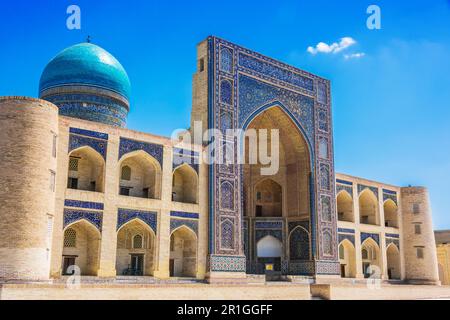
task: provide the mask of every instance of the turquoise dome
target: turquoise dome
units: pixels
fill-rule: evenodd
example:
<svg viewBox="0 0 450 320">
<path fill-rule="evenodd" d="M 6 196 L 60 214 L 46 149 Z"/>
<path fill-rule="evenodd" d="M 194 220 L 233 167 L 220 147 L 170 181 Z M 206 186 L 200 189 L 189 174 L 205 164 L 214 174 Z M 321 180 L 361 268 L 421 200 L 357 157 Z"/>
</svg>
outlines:
<svg viewBox="0 0 450 320">
<path fill-rule="evenodd" d="M 75 85 L 83 85 L 95 87 L 112 91 L 121 95 L 129 101 L 131 85 L 127 73 L 118 60 L 105 50 L 98 46 L 91 43 L 80 43 L 66 49 L 61 52 L 46 65 L 41 77 L 39 87 L 40 97 L 44 90 L 57 87 Z"/>
</svg>

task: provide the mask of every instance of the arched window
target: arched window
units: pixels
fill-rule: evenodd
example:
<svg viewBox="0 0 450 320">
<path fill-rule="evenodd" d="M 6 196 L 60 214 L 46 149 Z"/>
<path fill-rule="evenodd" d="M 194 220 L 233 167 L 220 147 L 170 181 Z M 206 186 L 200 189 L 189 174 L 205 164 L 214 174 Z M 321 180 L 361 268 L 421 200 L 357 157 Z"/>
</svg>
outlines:
<svg viewBox="0 0 450 320">
<path fill-rule="evenodd" d="M 136 249 L 142 249 L 143 247 L 143 239 L 141 235 L 135 235 L 133 238 L 133 248 Z"/>
<path fill-rule="evenodd" d="M 131 180 L 131 168 L 128 166 L 123 166 L 122 168 L 121 175 L 121 179 L 124 180 L 128 181 Z"/>
<path fill-rule="evenodd" d="M 65 231 L 64 236 L 64 247 L 70 247 L 75 248 L 76 246 L 76 232 L 74 229 L 70 228 L 69 228 Z"/>
</svg>

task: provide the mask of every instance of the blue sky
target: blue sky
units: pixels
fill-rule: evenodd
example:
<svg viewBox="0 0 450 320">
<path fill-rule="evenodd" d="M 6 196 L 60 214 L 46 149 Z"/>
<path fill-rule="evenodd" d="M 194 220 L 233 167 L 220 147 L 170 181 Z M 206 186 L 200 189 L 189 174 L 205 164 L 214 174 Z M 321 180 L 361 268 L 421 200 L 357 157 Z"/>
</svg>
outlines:
<svg viewBox="0 0 450 320">
<path fill-rule="evenodd" d="M 416 1 L 332 1 L 327 0 L 297 1 L 173 1 L 49 0 L 34 1 L 12 0 L 0 3 L 0 95 L 16 95 L 37 96 L 39 77 L 46 63 L 62 49 L 85 40 L 90 34 L 94 42 L 112 53 L 126 68 L 132 83 L 132 108 L 128 120 L 128 128 L 163 135 L 170 135 L 173 129 L 189 127 L 192 90 L 191 80 L 196 64 L 195 44 L 212 34 L 330 79 L 332 83 L 336 171 L 398 185 L 426 185 L 430 190 L 435 228 L 450 229 L 450 195 L 448 186 L 450 182 L 450 0 Z M 331 45 L 344 37 L 351 37 L 356 43 L 337 53 L 308 53 L 307 48 L 321 42 Z M 366 26 L 366 9 L 371 3 L 381 7 L 382 30 L 369 30 Z M 81 7 L 81 30 L 67 30 L 66 25 L 66 9 L 72 3 Z M 346 59 L 345 55 L 363 53 L 363 57 Z"/>
</svg>

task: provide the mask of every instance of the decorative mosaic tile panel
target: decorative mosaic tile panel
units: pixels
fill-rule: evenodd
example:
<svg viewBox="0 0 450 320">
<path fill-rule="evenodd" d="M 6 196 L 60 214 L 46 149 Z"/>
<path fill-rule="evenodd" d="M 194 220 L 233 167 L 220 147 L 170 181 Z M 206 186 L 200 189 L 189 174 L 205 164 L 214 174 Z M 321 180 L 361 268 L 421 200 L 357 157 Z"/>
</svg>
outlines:
<svg viewBox="0 0 450 320">
<path fill-rule="evenodd" d="M 156 234 L 157 230 L 157 212 L 136 210 L 134 209 L 129 209 L 119 208 L 118 210 L 117 231 L 125 224 L 134 219 L 138 219 L 142 221 L 148 225 Z"/>
<path fill-rule="evenodd" d="M 308 97 L 285 89 L 274 87 L 256 79 L 240 74 L 239 77 L 239 123 L 241 127 L 255 111 L 259 108 L 269 104 L 274 101 L 279 101 L 294 118 L 304 131 L 306 138 L 310 145 L 314 145 L 314 124 L 313 120 L 314 100 Z M 277 103 L 272 104 L 277 105 Z"/>
<path fill-rule="evenodd" d="M 289 234 L 295 227 L 299 226 L 303 227 L 305 230 L 309 231 L 309 221 L 290 221 L 288 224 L 288 228 Z"/>
<path fill-rule="evenodd" d="M 102 212 L 94 211 L 89 211 L 74 209 L 69 209 L 65 208 L 64 210 L 63 227 L 64 228 L 73 223 L 84 219 L 85 220 L 93 224 L 100 232 L 102 228 L 102 216 L 103 216 Z"/>
<path fill-rule="evenodd" d="M 216 272 L 246 272 L 246 260 L 245 256 L 230 256 L 214 255 L 209 256 L 209 262 L 211 271 Z"/>
<path fill-rule="evenodd" d="M 70 127 L 69 130 L 70 133 L 72 133 L 80 135 L 87 136 L 99 139 L 108 140 L 109 137 L 108 134 L 94 131 L 83 129 L 78 128 L 74 128 Z"/>
<path fill-rule="evenodd" d="M 400 235 L 399 237 L 399 234 L 386 233 L 386 237 L 395 238 L 399 239 Z"/>
<path fill-rule="evenodd" d="M 349 186 L 353 186 L 353 183 L 352 182 L 340 179 L 336 179 L 336 183 L 341 184 L 347 185 Z"/>
<path fill-rule="evenodd" d="M 355 230 L 354 229 L 342 228 L 338 228 L 338 232 L 341 233 L 348 233 L 355 234 Z"/>
<path fill-rule="evenodd" d="M 365 190 L 366 189 L 368 189 L 372 191 L 377 198 L 378 198 L 378 188 L 376 187 L 368 186 L 360 184 L 358 184 L 358 194 L 359 194 Z"/>
<path fill-rule="evenodd" d="M 103 203 L 89 202 L 80 201 L 76 200 L 72 200 L 66 199 L 64 203 L 65 206 L 68 207 L 74 207 L 86 209 L 101 210 L 105 209 Z"/>
<path fill-rule="evenodd" d="M 346 239 L 350 241 L 354 246 L 355 244 L 355 237 L 354 235 L 346 234 L 340 234 L 342 233 L 338 234 L 338 242 L 340 243 L 344 240 Z"/>
<path fill-rule="evenodd" d="M 262 229 L 257 229 L 255 232 L 255 243 L 256 243 L 263 238 L 267 236 L 271 236 L 275 238 L 276 238 L 282 242 L 283 242 L 283 234 L 282 230 L 278 230 Z M 308 245 L 309 247 L 309 242 Z"/>
<path fill-rule="evenodd" d="M 379 234 L 369 233 L 367 233 L 361 232 L 361 243 L 363 243 L 366 239 L 371 238 L 379 245 L 380 245 L 380 239 Z"/>
<path fill-rule="evenodd" d="M 283 226 L 283 222 L 281 221 L 255 221 L 255 229 L 281 229 Z"/>
<path fill-rule="evenodd" d="M 310 260 L 310 245 L 309 234 L 303 228 L 297 227 L 290 233 L 289 240 L 289 255 L 291 260 Z"/>
<path fill-rule="evenodd" d="M 388 238 L 386 238 L 386 247 L 387 247 L 392 243 L 394 243 L 399 251 L 400 249 L 400 244 L 398 239 Z"/>
<path fill-rule="evenodd" d="M 186 164 L 192 167 L 197 173 L 198 175 L 199 171 L 199 156 L 198 152 L 193 151 L 184 149 L 174 148 L 173 153 L 173 170 L 174 170 L 178 167 L 184 164 Z"/>
<path fill-rule="evenodd" d="M 353 196 L 353 188 L 349 186 L 346 185 L 336 184 L 336 193 L 338 193 L 342 191 L 346 191 L 352 198 Z"/>
<path fill-rule="evenodd" d="M 69 137 L 69 146 L 68 150 L 69 154 L 72 151 L 81 147 L 88 146 L 95 150 L 96 151 L 106 160 L 107 148 L 107 141 L 102 139 L 98 139 L 86 136 L 83 136 L 74 134 L 70 134 Z"/>
<path fill-rule="evenodd" d="M 315 266 L 313 261 L 290 261 L 288 265 L 288 269 L 289 269 L 288 273 L 291 275 L 313 275 L 315 272 Z"/>
<path fill-rule="evenodd" d="M 383 202 L 384 202 L 389 199 L 391 199 L 396 205 L 398 204 L 397 201 L 397 194 L 396 192 L 390 193 L 392 192 L 387 192 L 387 190 L 383 189 Z"/>
<path fill-rule="evenodd" d="M 170 217 L 190 218 L 188 219 L 199 219 L 199 214 L 197 213 L 182 212 L 178 211 L 171 211 L 170 215 L 172 216 Z"/>
<path fill-rule="evenodd" d="M 302 76 L 291 71 L 277 66 L 269 62 L 258 59 L 244 53 L 239 53 L 239 65 L 243 67 L 262 74 L 278 80 L 280 80 L 307 90 L 312 91 L 314 90 L 314 83 L 312 79 Z"/>
<path fill-rule="evenodd" d="M 182 226 L 184 226 L 188 228 L 193 231 L 197 236 L 198 234 L 198 221 L 196 220 L 188 219 L 190 220 L 186 219 L 171 218 L 170 223 L 170 231 L 171 233 L 176 229 Z"/>
<path fill-rule="evenodd" d="M 328 275 L 339 275 L 340 273 L 340 266 L 339 262 L 322 261 L 318 261 L 317 263 L 316 261 L 316 272 L 317 274 Z"/>
<path fill-rule="evenodd" d="M 119 156 L 119 160 L 124 155 L 131 152 L 140 150 L 144 151 L 157 160 L 162 167 L 163 157 L 163 146 L 161 145 L 144 142 L 134 140 L 126 138 L 120 137 Z"/>
</svg>

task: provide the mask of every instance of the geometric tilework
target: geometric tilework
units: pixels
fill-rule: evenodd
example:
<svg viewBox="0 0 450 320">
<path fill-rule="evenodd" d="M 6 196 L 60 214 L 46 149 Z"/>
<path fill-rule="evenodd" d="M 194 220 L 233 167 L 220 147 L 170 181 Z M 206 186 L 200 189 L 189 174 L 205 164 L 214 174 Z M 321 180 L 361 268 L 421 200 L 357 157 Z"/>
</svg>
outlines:
<svg viewBox="0 0 450 320">
<path fill-rule="evenodd" d="M 377 198 L 378 200 L 378 188 L 364 185 L 360 184 L 358 184 L 358 194 L 359 194 L 367 188 L 368 189 L 372 191 Z"/>
<path fill-rule="evenodd" d="M 64 203 L 64 206 L 69 207 L 74 207 L 86 209 L 101 210 L 105 209 L 103 203 L 89 202 L 80 201 L 76 200 L 72 200 L 66 199 Z"/>
<path fill-rule="evenodd" d="M 130 221 L 134 219 L 138 219 L 147 224 L 156 234 L 157 230 L 157 212 L 136 210 L 134 209 L 130 209 L 118 208 L 117 229 L 118 230 L 125 224 Z"/>
<path fill-rule="evenodd" d="M 363 243 L 367 238 L 371 238 L 379 245 L 380 245 L 379 236 L 379 234 L 367 233 L 361 232 L 361 243 Z"/>
<path fill-rule="evenodd" d="M 187 218 L 194 219 L 199 219 L 199 214 L 197 213 L 192 213 L 176 211 L 171 211 L 170 215 L 173 217 Z"/>
<path fill-rule="evenodd" d="M 171 233 L 176 229 L 182 226 L 185 226 L 191 230 L 197 235 L 198 235 L 198 221 L 194 220 L 181 219 L 175 218 L 171 218 L 170 221 L 170 233 Z"/>
<path fill-rule="evenodd" d="M 190 166 L 198 173 L 199 171 L 199 161 L 198 152 L 193 151 L 184 149 L 176 148 L 174 148 L 173 153 L 173 170 L 180 166 L 184 164 L 188 164 Z"/>
<path fill-rule="evenodd" d="M 68 153 L 69 153 L 74 150 L 84 146 L 88 146 L 95 150 L 96 151 L 106 160 L 107 145 L 107 140 L 100 139 L 87 136 L 84 136 L 76 134 L 70 134 L 69 137 L 69 142 Z"/>
<path fill-rule="evenodd" d="M 355 232 L 355 230 L 354 229 L 342 228 L 338 228 L 338 232 L 341 233 L 349 233 L 354 234 Z"/>
<path fill-rule="evenodd" d="M 392 238 L 396 238 L 397 239 L 400 237 L 399 234 L 396 234 L 386 233 L 386 237 Z"/>
<path fill-rule="evenodd" d="M 384 189 L 383 190 L 383 202 L 384 202 L 389 199 L 391 199 L 397 206 L 397 193 L 395 191 L 391 191 Z"/>
<path fill-rule="evenodd" d="M 81 210 L 75 209 L 69 209 L 65 208 L 64 210 L 63 227 L 64 228 L 70 224 L 83 219 L 93 224 L 100 231 L 101 231 L 102 225 L 102 216 L 103 216 L 102 212 L 88 211 Z"/>
<path fill-rule="evenodd" d="M 94 131 L 90 130 L 83 129 L 70 127 L 69 130 L 70 133 L 86 136 L 95 138 L 99 139 L 108 140 L 108 134 Z"/>
<path fill-rule="evenodd" d="M 312 79 L 303 76 L 286 69 L 277 67 L 276 65 L 266 62 L 243 53 L 239 53 L 239 65 L 243 67 L 251 70 L 271 77 L 288 83 L 293 85 L 310 91 L 314 91 L 314 83 Z"/>
<path fill-rule="evenodd" d="M 210 255 L 209 260 L 210 270 L 214 272 L 246 272 L 246 260 L 245 256 L 237 256 L 215 255 Z"/>
<path fill-rule="evenodd" d="M 355 236 L 350 234 L 338 234 L 338 242 L 340 243 L 344 240 L 346 239 L 350 241 L 354 246 L 355 244 Z"/>
<path fill-rule="evenodd" d="M 162 167 L 163 155 L 163 146 L 161 145 L 150 143 L 138 141 L 126 138 L 120 137 L 119 155 L 119 159 L 121 159 L 123 155 L 131 152 L 140 150 L 144 151 L 157 160 Z"/>
</svg>

